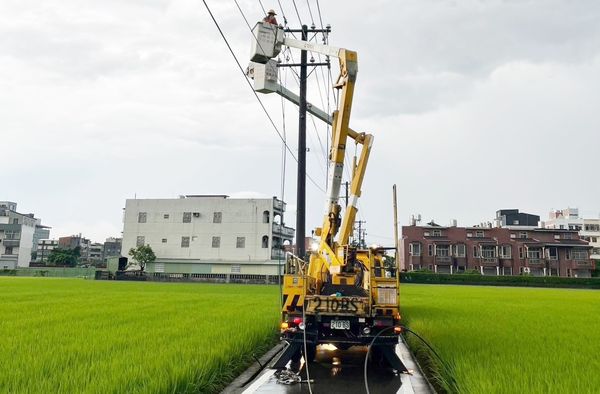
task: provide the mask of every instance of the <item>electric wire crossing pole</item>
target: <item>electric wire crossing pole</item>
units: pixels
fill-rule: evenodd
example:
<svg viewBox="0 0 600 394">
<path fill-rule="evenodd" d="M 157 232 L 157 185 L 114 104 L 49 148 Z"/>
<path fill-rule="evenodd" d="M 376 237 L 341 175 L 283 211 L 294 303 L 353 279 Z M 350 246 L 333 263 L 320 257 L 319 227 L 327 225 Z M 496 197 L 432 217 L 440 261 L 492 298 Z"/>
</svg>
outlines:
<svg viewBox="0 0 600 394">
<path fill-rule="evenodd" d="M 300 66 L 300 71 L 299 114 L 298 154 L 297 187 L 296 235 L 296 255 L 301 258 L 304 258 L 306 254 L 305 235 L 306 191 L 306 130 L 307 108 L 307 70 L 308 66 L 307 59 L 307 50 L 301 50 L 300 64 L 278 64 L 278 67 L 283 67 Z M 312 26 L 310 30 L 305 24 L 301 29 L 285 29 L 285 32 L 296 33 L 301 33 L 301 37 L 302 41 L 308 41 L 308 33 L 330 33 L 330 28 L 328 25 L 326 29 L 317 29 Z M 311 63 L 311 66 L 330 66 L 329 61 L 325 63 Z"/>
</svg>

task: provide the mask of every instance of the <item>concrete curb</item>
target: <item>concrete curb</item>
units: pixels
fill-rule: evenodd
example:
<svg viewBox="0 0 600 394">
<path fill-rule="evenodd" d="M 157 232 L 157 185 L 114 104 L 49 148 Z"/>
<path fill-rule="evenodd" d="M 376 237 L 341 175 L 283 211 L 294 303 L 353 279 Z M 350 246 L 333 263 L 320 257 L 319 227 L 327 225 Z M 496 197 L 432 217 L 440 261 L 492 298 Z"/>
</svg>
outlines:
<svg viewBox="0 0 600 394">
<path fill-rule="evenodd" d="M 245 386 L 255 378 L 263 369 L 267 368 L 269 364 L 273 359 L 276 356 L 288 345 L 284 342 L 280 342 L 268 351 L 255 362 L 247 369 L 243 372 L 222 391 L 221 394 L 238 394 L 242 392 Z"/>
</svg>

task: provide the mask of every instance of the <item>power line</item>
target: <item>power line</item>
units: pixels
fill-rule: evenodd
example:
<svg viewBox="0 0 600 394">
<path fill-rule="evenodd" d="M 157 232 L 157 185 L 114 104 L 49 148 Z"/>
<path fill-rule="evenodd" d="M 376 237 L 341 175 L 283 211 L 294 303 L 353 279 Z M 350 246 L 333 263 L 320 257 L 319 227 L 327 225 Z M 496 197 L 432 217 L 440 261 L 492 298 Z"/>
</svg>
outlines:
<svg viewBox="0 0 600 394">
<path fill-rule="evenodd" d="M 292 0 L 293 5 L 297 16 L 301 26 L 303 26 L 303 24 L 299 13 L 298 10 L 295 0 Z"/>
<path fill-rule="evenodd" d="M 202 0 L 210 16 L 227 46 L 239 69 L 252 92 L 262 108 L 274 129 L 277 134 L 281 140 L 284 144 L 286 148 L 297 163 L 298 161 L 296 156 L 289 146 L 276 125 L 262 101 L 254 89 L 252 85 L 246 76 L 245 72 L 227 39 L 209 7 L 206 0 Z M 325 190 L 317 184 L 311 176 L 307 172 L 306 177 L 321 191 L 325 194 Z"/>
<path fill-rule="evenodd" d="M 311 20 L 313 26 L 315 25 L 313 16 L 309 1 L 310 0 L 306 0 L 306 1 L 308 8 Z"/>
</svg>

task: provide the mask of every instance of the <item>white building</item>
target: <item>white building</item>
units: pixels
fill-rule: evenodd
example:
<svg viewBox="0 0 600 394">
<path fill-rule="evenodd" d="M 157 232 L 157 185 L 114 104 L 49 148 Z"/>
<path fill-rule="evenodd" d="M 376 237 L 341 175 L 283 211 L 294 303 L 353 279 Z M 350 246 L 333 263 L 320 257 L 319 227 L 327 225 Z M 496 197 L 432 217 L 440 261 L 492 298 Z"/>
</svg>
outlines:
<svg viewBox="0 0 600 394">
<path fill-rule="evenodd" d="M 589 242 L 590 246 L 593 248 L 591 252 L 591 258 L 596 260 L 600 260 L 600 219 L 584 219 L 583 223 L 583 227 L 579 233 L 582 238 Z"/>
<path fill-rule="evenodd" d="M 31 260 L 33 241 L 36 225 L 36 220 L 32 214 L 25 215 L 16 212 L 17 204 L 13 202 L 5 201 L 0 201 L 0 269 L 13 269 L 19 267 L 28 267 Z"/>
<path fill-rule="evenodd" d="M 128 258 L 128 251 L 137 246 L 146 244 L 151 246 L 157 257 L 156 262 L 145 268 L 149 272 L 216 274 L 232 273 L 247 274 L 267 274 L 276 275 L 279 271 L 279 260 L 284 257 L 283 246 L 292 243 L 294 229 L 286 227 L 280 222 L 285 210 L 285 203 L 275 198 L 261 199 L 232 199 L 222 195 L 189 195 L 174 199 L 130 199 L 126 201 L 122 247 L 122 255 Z"/>
<path fill-rule="evenodd" d="M 586 219 L 579 216 L 578 208 L 566 208 L 568 209 L 559 210 L 550 212 L 548 221 L 542 222 L 544 228 L 559 229 L 578 230 L 581 238 L 589 242 L 590 246 L 592 246 L 591 257 L 593 259 L 600 259 L 600 219 Z"/>
</svg>

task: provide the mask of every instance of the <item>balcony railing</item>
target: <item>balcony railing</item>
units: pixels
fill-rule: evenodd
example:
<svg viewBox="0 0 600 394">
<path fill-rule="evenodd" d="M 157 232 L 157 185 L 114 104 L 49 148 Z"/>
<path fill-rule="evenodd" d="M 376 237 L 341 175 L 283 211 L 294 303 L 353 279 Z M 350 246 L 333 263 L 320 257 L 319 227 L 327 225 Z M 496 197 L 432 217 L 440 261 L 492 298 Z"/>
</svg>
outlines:
<svg viewBox="0 0 600 394">
<path fill-rule="evenodd" d="M 2 244 L 7 247 L 18 247 L 20 244 L 20 240 L 18 239 L 4 239 L 3 241 L 2 239 Z"/>
<path fill-rule="evenodd" d="M 436 264 L 450 264 L 452 261 L 452 257 L 448 256 L 436 256 L 435 259 Z"/>
<path fill-rule="evenodd" d="M 285 252 L 283 249 L 279 249 L 273 248 L 271 252 L 271 259 L 275 259 L 284 258 L 285 256 Z"/>
<path fill-rule="evenodd" d="M 490 264 L 497 265 L 499 260 L 498 259 L 497 257 L 484 257 L 480 259 L 483 264 Z"/>
<path fill-rule="evenodd" d="M 543 259 L 539 258 L 527 258 L 527 263 L 530 264 L 541 264 L 545 261 Z"/>
<path fill-rule="evenodd" d="M 18 259 L 18 255 L 16 254 L 1 254 L 0 257 L 1 259 L 8 260 L 16 260 Z"/>
<path fill-rule="evenodd" d="M 279 234 L 288 237 L 293 237 L 294 235 L 295 229 L 284 226 L 280 225 L 282 224 L 273 223 L 273 233 L 275 234 Z"/>
</svg>

